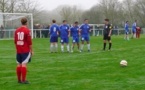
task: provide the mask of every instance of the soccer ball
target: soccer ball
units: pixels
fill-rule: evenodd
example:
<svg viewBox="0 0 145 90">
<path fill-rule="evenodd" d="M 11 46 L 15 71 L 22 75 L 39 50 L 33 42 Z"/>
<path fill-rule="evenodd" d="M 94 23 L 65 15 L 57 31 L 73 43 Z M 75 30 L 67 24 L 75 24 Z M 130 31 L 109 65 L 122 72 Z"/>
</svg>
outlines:
<svg viewBox="0 0 145 90">
<path fill-rule="evenodd" d="M 120 65 L 121 66 L 125 67 L 126 65 L 127 67 L 127 61 L 125 60 L 121 60 Z"/>
</svg>

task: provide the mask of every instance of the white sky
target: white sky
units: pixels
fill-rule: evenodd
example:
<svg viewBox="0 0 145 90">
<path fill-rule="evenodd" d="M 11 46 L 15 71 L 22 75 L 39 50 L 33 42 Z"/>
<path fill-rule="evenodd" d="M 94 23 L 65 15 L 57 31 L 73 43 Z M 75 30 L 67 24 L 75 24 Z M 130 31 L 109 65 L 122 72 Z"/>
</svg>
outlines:
<svg viewBox="0 0 145 90">
<path fill-rule="evenodd" d="M 45 10 L 52 10 L 56 8 L 61 5 L 71 5 L 69 6 L 76 5 L 82 7 L 80 8 L 87 10 L 85 9 L 89 9 L 93 6 L 97 4 L 98 0 L 38 0 L 38 1 Z"/>
</svg>

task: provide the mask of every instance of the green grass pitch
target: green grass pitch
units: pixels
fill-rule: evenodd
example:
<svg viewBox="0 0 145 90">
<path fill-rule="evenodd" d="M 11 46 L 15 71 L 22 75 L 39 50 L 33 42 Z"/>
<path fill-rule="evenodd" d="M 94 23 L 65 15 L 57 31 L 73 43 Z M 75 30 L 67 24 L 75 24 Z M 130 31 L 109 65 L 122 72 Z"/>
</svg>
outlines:
<svg viewBox="0 0 145 90">
<path fill-rule="evenodd" d="M 28 64 L 28 73 L 27 78 L 30 82 L 32 84 L 26 85 L 18 84 L 17 81 L 15 71 L 16 66 L 15 53 L 15 48 L 14 44 L 12 40 L 1 40 L 0 43 L 0 90 L 145 90 L 145 36 L 140 39 L 132 39 L 129 41 L 125 41 L 122 36 L 112 36 L 113 45 L 112 50 L 113 51 L 104 51 L 106 52 L 101 51 L 103 46 L 102 42 L 102 38 L 101 36 L 99 37 L 91 37 L 91 53 L 87 52 L 87 48 L 85 46 L 85 52 L 81 53 L 77 52 L 77 50 L 73 53 L 61 53 L 53 54 L 49 53 L 49 44 L 48 39 L 34 39 L 33 42 L 34 51 L 34 55 L 32 58 L 32 62 Z M 128 67 L 122 68 L 124 67 L 120 67 L 119 62 L 124 59 L 128 61 Z M 59 44 L 59 48 L 60 50 L 60 46 Z"/>
</svg>

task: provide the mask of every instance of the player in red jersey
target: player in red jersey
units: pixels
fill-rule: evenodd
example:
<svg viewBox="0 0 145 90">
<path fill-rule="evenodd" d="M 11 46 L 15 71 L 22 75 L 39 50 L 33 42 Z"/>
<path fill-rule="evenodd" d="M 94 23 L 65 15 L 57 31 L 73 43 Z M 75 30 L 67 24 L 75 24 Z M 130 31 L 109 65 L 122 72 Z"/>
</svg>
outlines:
<svg viewBox="0 0 145 90">
<path fill-rule="evenodd" d="M 140 38 L 141 28 L 142 27 L 137 27 L 136 30 L 136 38 Z"/>
<path fill-rule="evenodd" d="M 17 64 L 16 72 L 18 80 L 18 83 L 27 84 L 30 82 L 26 81 L 27 69 L 27 63 L 30 62 L 30 59 L 33 53 L 32 48 L 31 32 L 30 31 L 27 27 L 27 20 L 26 18 L 22 18 L 21 21 L 22 26 L 18 28 L 15 32 L 14 39 L 14 41 L 16 48 L 17 55 L 16 55 L 18 66 Z"/>
</svg>

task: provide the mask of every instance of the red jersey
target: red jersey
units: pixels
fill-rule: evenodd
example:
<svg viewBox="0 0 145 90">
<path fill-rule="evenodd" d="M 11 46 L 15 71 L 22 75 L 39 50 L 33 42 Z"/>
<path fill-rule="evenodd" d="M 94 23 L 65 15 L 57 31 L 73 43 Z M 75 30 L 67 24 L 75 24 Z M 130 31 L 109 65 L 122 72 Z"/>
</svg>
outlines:
<svg viewBox="0 0 145 90">
<path fill-rule="evenodd" d="M 137 32 L 141 32 L 141 28 L 139 27 L 136 28 Z"/>
<path fill-rule="evenodd" d="M 15 33 L 14 38 L 14 42 L 16 47 L 17 53 L 22 54 L 22 53 L 26 53 L 30 52 L 30 45 L 32 45 L 31 34 L 30 30 L 25 26 L 22 26 L 16 30 Z"/>
</svg>

